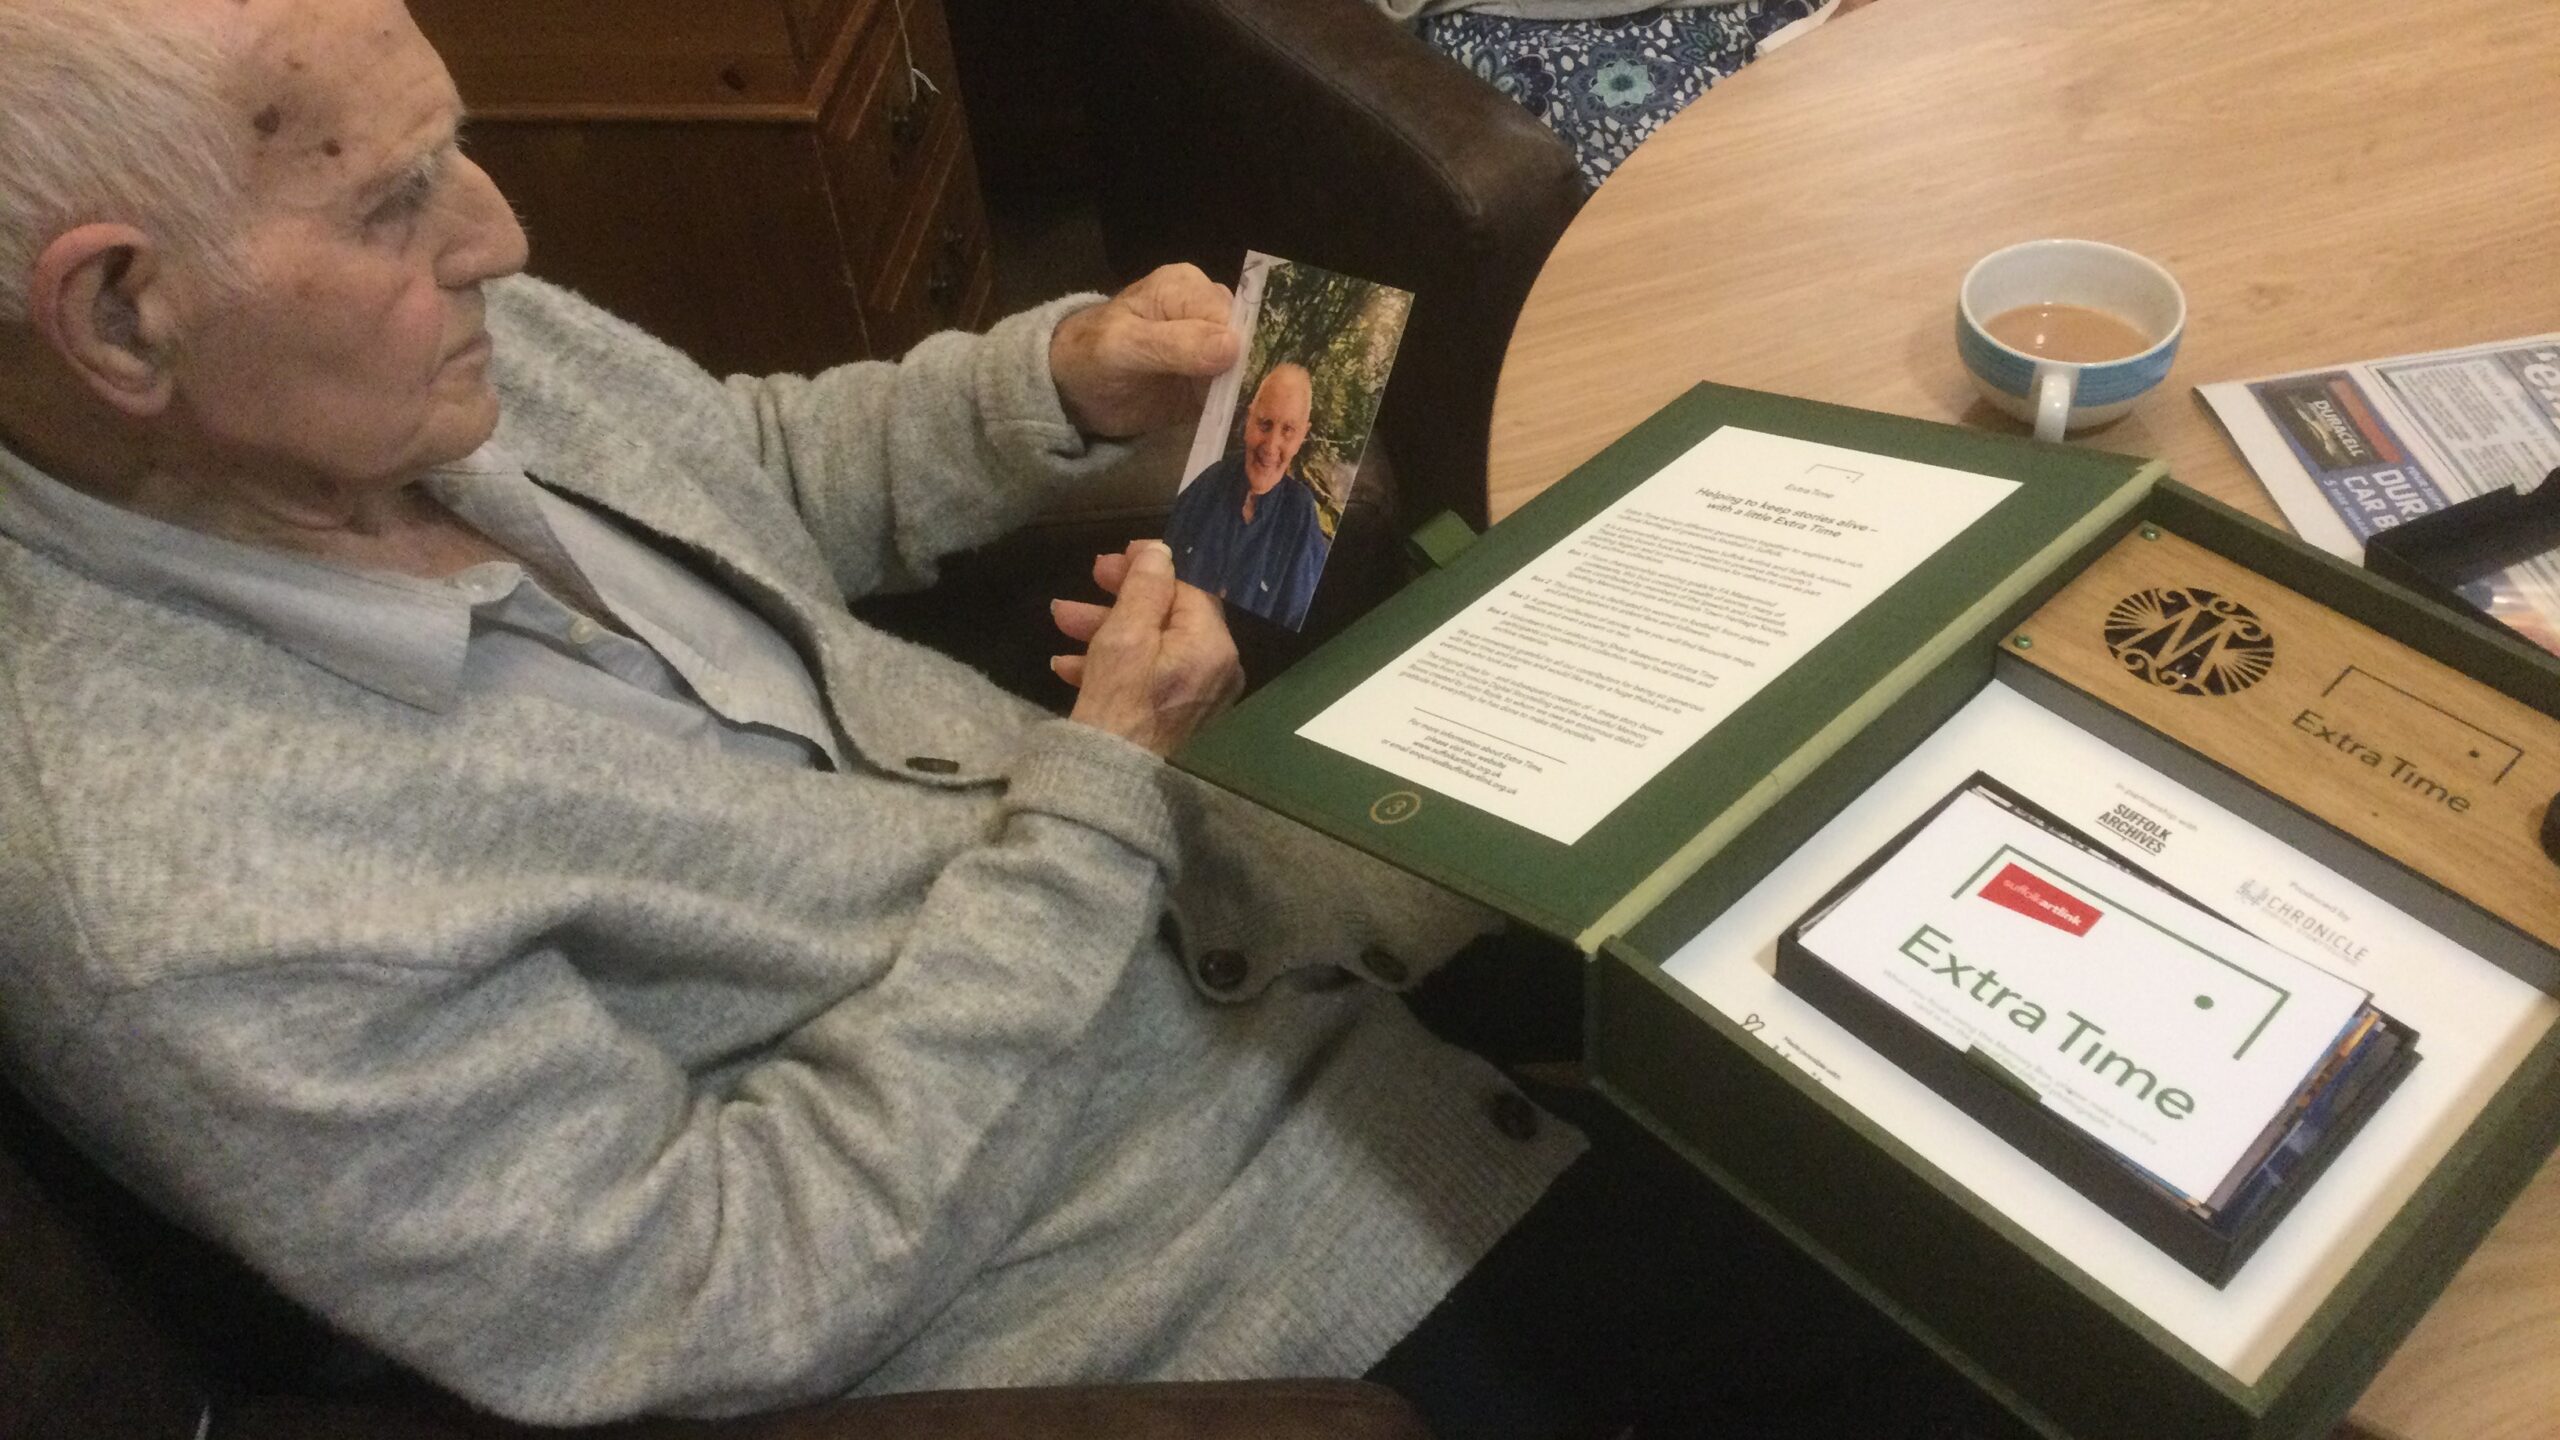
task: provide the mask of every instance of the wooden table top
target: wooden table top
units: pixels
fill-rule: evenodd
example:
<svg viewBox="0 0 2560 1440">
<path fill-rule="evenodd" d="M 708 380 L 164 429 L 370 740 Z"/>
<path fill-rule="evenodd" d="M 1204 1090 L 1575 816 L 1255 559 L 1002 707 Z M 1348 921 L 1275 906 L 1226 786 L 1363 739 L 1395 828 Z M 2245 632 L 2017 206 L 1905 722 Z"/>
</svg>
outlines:
<svg viewBox="0 0 2560 1440">
<path fill-rule="evenodd" d="M 1502 517 L 1701 378 L 1981 427 L 2020 428 L 1977 401 L 1952 345 L 1955 288 L 1972 260 L 2020 239 L 2070 235 L 2124 244 L 2166 264 L 2189 294 L 2190 326 L 2170 381 L 2086 444 L 2168 459 L 2177 478 L 2272 521 L 2274 505 L 2193 394 L 2195 384 L 2560 330 L 2560 31 L 2545 5 L 2496 0 L 1885 0 L 1838 20 L 1722 84 L 1633 154 L 1566 232 L 1529 297 L 1506 358 L 1491 430 L 1489 509 Z M 2358 1422 L 2414 1440 L 2552 1440 L 2560 1416 L 2560 1161 L 2542 1173 L 2358 1405 Z"/>
<path fill-rule="evenodd" d="M 1933 418 L 2008 425 L 1977 402 L 1951 345 L 1956 286 L 1972 260 L 2014 241 L 2057 235 L 2111 240 L 2162 261 L 2187 289 L 2192 316 L 2175 371 L 2130 417 L 2087 443 L 2169 459 L 2178 478 L 2272 519 L 2270 503 L 2191 393 L 2194 384 L 2560 329 L 2560 33 L 2546 6 L 2507 0 L 1930 0 L 1887 0 L 1839 19 L 1722 84 L 1633 154 L 1564 235 L 1527 302 L 1508 352 L 1491 429 L 1492 513 L 1502 516 L 1700 378 Z"/>
</svg>

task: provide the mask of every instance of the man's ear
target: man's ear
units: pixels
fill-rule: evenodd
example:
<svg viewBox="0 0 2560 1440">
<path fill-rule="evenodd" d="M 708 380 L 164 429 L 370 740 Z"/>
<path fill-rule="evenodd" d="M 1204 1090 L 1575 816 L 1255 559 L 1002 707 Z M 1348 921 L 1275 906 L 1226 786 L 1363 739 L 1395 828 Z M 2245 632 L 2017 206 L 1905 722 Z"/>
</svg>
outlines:
<svg viewBox="0 0 2560 1440">
<path fill-rule="evenodd" d="M 103 401 L 136 418 L 150 418 L 166 408 L 173 393 L 173 378 L 163 361 L 171 320 L 160 249 L 145 232 L 128 225 L 99 223 L 81 226 L 55 239 L 38 257 L 31 276 L 28 319 L 38 334 Z"/>
</svg>

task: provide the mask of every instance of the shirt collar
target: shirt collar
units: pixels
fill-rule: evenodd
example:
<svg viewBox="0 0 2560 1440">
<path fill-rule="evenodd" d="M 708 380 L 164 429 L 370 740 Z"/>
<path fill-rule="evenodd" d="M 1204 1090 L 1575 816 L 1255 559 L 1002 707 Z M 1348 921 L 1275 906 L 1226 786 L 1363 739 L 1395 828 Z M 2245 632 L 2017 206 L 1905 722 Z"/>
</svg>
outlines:
<svg viewBox="0 0 2560 1440">
<path fill-rule="evenodd" d="M 467 598 L 439 582 L 384 572 L 352 570 L 175 526 L 96 499 L 53 479 L 0 445 L 0 532 L 94 579 L 140 598 L 225 619 L 352 683 L 424 710 L 448 711 L 460 693 L 473 610 Z M 464 467 L 500 463 L 485 450 Z"/>
</svg>

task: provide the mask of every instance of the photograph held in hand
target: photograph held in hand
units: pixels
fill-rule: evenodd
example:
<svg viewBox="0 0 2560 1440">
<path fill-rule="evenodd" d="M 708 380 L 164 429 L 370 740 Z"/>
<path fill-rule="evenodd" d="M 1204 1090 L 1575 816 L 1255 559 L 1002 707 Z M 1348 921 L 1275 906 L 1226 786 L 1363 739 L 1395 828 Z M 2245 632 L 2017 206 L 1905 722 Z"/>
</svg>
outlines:
<svg viewBox="0 0 2560 1440">
<path fill-rule="evenodd" d="M 1413 300 L 1406 291 L 1255 252 L 1247 254 L 1230 322 L 1246 340 L 1236 366 L 1212 385 L 1184 472 L 1189 478 L 1175 500 L 1166 535 L 1180 579 L 1289 630 L 1302 629 L 1359 469 Z"/>
</svg>

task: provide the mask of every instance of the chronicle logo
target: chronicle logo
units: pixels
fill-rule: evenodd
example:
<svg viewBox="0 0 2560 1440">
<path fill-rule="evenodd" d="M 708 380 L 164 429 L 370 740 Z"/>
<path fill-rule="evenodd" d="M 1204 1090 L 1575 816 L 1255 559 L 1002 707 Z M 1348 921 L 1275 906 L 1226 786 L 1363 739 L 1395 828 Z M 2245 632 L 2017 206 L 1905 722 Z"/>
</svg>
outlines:
<svg viewBox="0 0 2560 1440">
<path fill-rule="evenodd" d="M 2319 905 L 2331 913 L 2329 918 L 2278 890 L 2273 884 L 2244 878 L 2236 888 L 2237 897 L 2266 915 L 2291 927 L 2294 931 L 2350 964 L 2362 964 L 2369 956 L 2369 947 L 2343 927 L 2344 916 L 2331 906 Z"/>
<path fill-rule="evenodd" d="M 2244 605 L 2213 592 L 2189 587 L 2145 590 L 2120 600 L 2106 615 L 2101 629 L 2106 646 L 2128 672 L 2157 686 L 2187 695 L 2229 695 L 2248 688 L 2273 670 L 2275 644 L 2263 622 Z"/>
</svg>

